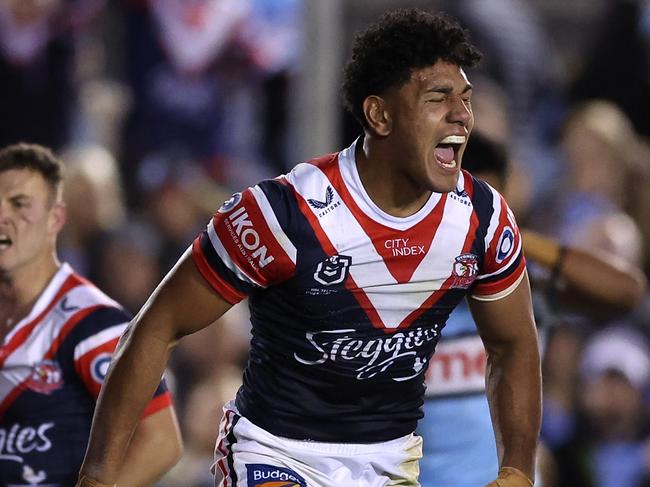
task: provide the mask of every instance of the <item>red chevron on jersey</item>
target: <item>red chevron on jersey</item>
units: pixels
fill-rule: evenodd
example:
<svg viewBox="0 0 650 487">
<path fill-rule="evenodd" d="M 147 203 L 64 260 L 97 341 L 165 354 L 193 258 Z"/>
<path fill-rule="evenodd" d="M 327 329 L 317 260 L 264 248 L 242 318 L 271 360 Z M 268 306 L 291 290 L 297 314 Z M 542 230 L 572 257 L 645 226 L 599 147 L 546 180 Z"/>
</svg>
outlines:
<svg viewBox="0 0 650 487">
<path fill-rule="evenodd" d="M 338 163 L 323 168 L 330 181 L 340 190 L 342 199 L 371 240 L 377 251 L 382 257 L 389 271 L 398 283 L 408 282 L 417 268 L 429 251 L 432 242 L 442 219 L 447 195 L 440 195 L 433 209 L 427 216 L 410 228 L 406 229 L 393 228 L 374 220 L 361 210 L 343 182 Z"/>
<path fill-rule="evenodd" d="M 253 337 L 245 382 L 237 397 L 237 407 L 248 420 L 278 436 L 319 441 L 375 442 L 411 433 L 420 415 L 423 375 L 449 312 L 469 293 L 495 300 L 511 291 L 524 274 L 519 233 L 499 195 L 484 183 L 461 171 L 455 190 L 446 194 L 432 193 L 419 211 L 402 219 L 385 213 L 374 204 L 361 183 L 354 156 L 356 143 L 339 153 L 327 155 L 296 166 L 290 173 L 275 180 L 264 181 L 227 201 L 193 246 L 193 259 L 201 273 L 224 298 L 234 302 L 249 294 Z M 225 477 L 230 473 L 228 463 L 222 462 L 216 467 Z M 364 404 L 358 404 L 357 387 L 364 388 Z M 384 401 L 387 394 L 396 399 L 387 408 Z M 247 247 L 240 242 L 246 231 Z M 340 418 L 333 427 L 331 417 Z M 276 388 L 279 379 L 285 386 Z"/>
<path fill-rule="evenodd" d="M 52 309 L 66 293 L 75 287 L 81 284 L 81 281 L 74 276 L 70 275 L 66 279 L 61 285 L 56 294 L 48 303 L 42 303 L 40 299 L 34 307 L 30 316 L 22 320 L 17 324 L 5 338 L 2 344 L 0 344 L 0 368 L 4 365 L 6 358 L 27 340 L 34 328 L 41 323 L 43 317 L 47 315 Z"/>
<path fill-rule="evenodd" d="M 29 316 L 19 322 L 5 340 L 5 355 L 0 372 L 2 379 L 0 383 L 0 415 L 4 413 L 21 393 L 27 390 L 50 392 L 54 391 L 56 373 L 51 362 L 59 347 L 77 323 L 94 311 L 105 306 L 120 306 L 83 279 L 71 273 L 68 266 L 64 265 L 39 299 Z"/>
<path fill-rule="evenodd" d="M 26 474 L 25 465 L 39 473 L 39 485 L 72 485 L 85 450 L 96 398 L 113 350 L 130 316 L 115 302 L 64 264 L 51 279 L 28 315 L 5 337 L 3 348 L 5 353 L 0 371 L 0 436 L 7 441 L 0 441 L 0 470 L 3 485 L 25 485 L 34 477 Z M 143 415 L 149 415 L 171 404 L 171 397 L 162 383 Z"/>
<path fill-rule="evenodd" d="M 446 204 L 446 195 L 434 193 L 424 207 L 412 218 L 391 219 L 390 215 L 378 213 L 377 208 L 363 209 L 369 215 L 373 209 L 382 219 L 381 224 L 366 220 L 366 226 L 375 230 L 383 227 L 396 232 L 412 231 L 418 224 L 428 221 L 428 217 L 439 220 L 438 225 L 453 230 L 442 233 L 429 228 L 431 241 L 414 269 L 398 274 L 402 277 L 411 274 L 408 281 L 400 282 L 389 269 L 385 259 L 377 249 L 376 234 L 368 233 L 342 195 L 346 185 L 356 201 L 371 205 L 369 197 L 357 194 L 363 190 L 356 174 L 357 185 L 353 175 L 357 169 L 353 159 L 340 157 L 313 164 L 299 164 L 286 178 L 299 197 L 300 208 L 312 225 L 324 248 L 330 255 L 343 254 L 350 256 L 354 264 L 350 270 L 350 280 L 346 284 L 353 292 L 375 326 L 394 330 L 409 325 L 426 303 L 435 302 L 434 293 L 447 291 L 451 271 L 449 263 L 462 253 L 470 230 L 473 210 L 469 205 Z M 317 198 L 322 199 L 323 194 L 333 211 L 325 212 L 311 201 Z M 338 175 L 337 165 L 345 178 L 345 182 Z"/>
</svg>

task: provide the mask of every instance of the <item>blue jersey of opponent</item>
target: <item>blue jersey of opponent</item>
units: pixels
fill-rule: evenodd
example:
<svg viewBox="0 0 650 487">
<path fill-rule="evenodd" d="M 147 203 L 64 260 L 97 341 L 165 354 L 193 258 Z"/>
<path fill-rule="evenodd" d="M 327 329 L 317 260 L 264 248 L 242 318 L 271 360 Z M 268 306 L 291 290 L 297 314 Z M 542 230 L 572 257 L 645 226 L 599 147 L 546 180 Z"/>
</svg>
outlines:
<svg viewBox="0 0 650 487">
<path fill-rule="evenodd" d="M 426 375 L 427 390 L 425 394 L 424 415 L 418 426 L 418 432 L 423 438 L 423 457 L 420 463 L 420 481 L 423 487 L 436 486 L 473 487 L 485 485 L 494 479 L 498 471 L 498 463 L 495 439 L 485 392 L 485 373 L 486 359 L 485 350 L 467 305 L 464 301 L 450 316 Z"/>
</svg>

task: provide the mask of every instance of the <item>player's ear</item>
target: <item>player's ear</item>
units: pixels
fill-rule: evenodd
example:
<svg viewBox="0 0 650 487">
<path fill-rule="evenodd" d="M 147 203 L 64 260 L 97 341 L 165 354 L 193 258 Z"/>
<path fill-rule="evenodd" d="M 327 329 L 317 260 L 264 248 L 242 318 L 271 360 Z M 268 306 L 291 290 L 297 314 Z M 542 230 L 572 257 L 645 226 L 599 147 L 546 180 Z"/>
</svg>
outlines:
<svg viewBox="0 0 650 487">
<path fill-rule="evenodd" d="M 48 233 L 51 235 L 57 235 L 61 230 L 66 220 L 67 211 L 65 203 L 62 201 L 58 201 L 53 204 L 48 219 Z"/>
<path fill-rule="evenodd" d="M 392 118 L 385 99 L 375 95 L 371 95 L 366 98 L 363 103 L 363 111 L 369 127 L 375 134 L 381 137 L 386 137 L 391 133 L 393 124 Z"/>
</svg>

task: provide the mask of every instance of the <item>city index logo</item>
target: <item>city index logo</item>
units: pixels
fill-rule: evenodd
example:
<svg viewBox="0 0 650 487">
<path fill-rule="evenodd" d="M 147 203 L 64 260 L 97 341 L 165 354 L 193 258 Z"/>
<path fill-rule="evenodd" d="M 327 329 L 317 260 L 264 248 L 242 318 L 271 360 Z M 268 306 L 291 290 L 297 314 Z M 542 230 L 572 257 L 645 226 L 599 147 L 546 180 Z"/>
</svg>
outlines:
<svg viewBox="0 0 650 487">
<path fill-rule="evenodd" d="M 272 465 L 262 464 L 246 464 L 247 473 L 248 487 L 307 487 L 307 483 L 301 476 L 291 469 Z"/>
<path fill-rule="evenodd" d="M 253 226 L 245 207 L 242 206 L 231 214 L 226 221 L 226 226 L 237 244 L 242 254 L 248 259 L 251 264 L 256 265 L 262 268 L 274 261 L 274 257 L 270 255 L 266 246 L 261 244 L 260 236 Z"/>
<path fill-rule="evenodd" d="M 384 241 L 384 247 L 390 251 L 394 257 L 401 256 L 420 255 L 426 253 L 424 245 L 409 245 L 410 238 L 396 238 Z"/>
</svg>

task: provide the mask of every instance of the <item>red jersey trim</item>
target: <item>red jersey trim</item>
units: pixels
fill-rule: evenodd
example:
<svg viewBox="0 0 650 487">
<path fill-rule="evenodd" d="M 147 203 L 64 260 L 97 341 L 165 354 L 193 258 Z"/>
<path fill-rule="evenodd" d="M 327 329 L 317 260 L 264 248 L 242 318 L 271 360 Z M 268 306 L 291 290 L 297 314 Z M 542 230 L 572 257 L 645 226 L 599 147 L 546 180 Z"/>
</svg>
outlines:
<svg viewBox="0 0 650 487">
<path fill-rule="evenodd" d="M 244 299 L 246 295 L 238 291 L 233 287 L 217 273 L 214 271 L 207 261 L 200 246 L 199 236 L 194 241 L 192 247 L 192 259 L 199 272 L 215 291 L 225 300 L 232 305 L 236 304 Z"/>
<path fill-rule="evenodd" d="M 165 391 L 159 395 L 154 397 L 145 409 L 140 419 L 143 419 L 161 410 L 173 405 L 173 401 L 171 393 L 169 391 Z"/>
</svg>

